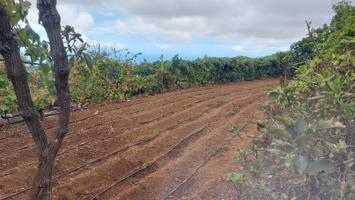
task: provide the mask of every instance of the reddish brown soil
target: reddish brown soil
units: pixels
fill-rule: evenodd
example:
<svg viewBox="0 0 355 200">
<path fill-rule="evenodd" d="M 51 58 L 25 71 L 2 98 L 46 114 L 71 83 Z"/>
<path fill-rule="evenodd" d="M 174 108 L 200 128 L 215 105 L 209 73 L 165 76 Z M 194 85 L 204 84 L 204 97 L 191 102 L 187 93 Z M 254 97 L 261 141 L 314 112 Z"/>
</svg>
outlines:
<svg viewBox="0 0 355 200">
<path fill-rule="evenodd" d="M 234 157 L 234 149 L 246 147 L 257 133 L 253 120 L 263 118 L 258 105 L 266 100 L 266 90 L 276 85 L 277 80 L 264 80 L 195 88 L 147 97 L 138 97 L 122 103 L 113 103 L 92 108 L 72 114 L 70 129 L 56 163 L 54 174 L 54 199 L 62 200 L 91 199 L 140 199 L 144 200 L 167 199 L 234 199 L 235 191 L 225 178 L 226 173 L 236 170 L 239 166 Z M 0 199 L 26 199 L 36 167 L 37 160 L 33 143 L 24 122 L 0 128 Z M 56 117 L 52 116 L 44 119 L 44 125 L 49 134 L 54 130 Z M 237 137 L 228 130 L 231 123 L 239 124 L 241 137 Z"/>
</svg>

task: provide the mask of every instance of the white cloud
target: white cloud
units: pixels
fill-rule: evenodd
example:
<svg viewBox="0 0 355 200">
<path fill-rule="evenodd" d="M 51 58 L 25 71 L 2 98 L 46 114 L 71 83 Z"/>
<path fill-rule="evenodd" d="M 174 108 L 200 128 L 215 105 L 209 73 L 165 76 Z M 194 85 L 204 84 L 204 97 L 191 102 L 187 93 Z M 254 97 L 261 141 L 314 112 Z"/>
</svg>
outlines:
<svg viewBox="0 0 355 200">
<path fill-rule="evenodd" d="M 57 7 L 59 12 L 61 16 L 61 24 L 62 26 L 66 25 L 70 25 L 74 27 L 75 27 L 78 32 L 82 32 L 86 31 L 95 26 L 95 21 L 91 14 L 88 12 L 79 8 L 78 6 L 74 6 L 70 4 L 61 4 L 61 1 L 59 1 L 59 5 Z M 28 18 L 31 25 L 35 30 L 40 32 L 44 32 L 44 30 L 42 26 L 38 24 L 38 11 L 36 7 L 36 0 L 30 0 L 32 6 L 29 13 Z"/>
<path fill-rule="evenodd" d="M 167 44 L 155 44 L 155 47 L 159 49 L 166 50 L 171 49 L 171 46 Z"/>
<path fill-rule="evenodd" d="M 95 24 L 93 17 L 87 12 L 80 12 L 75 22 L 75 24 L 77 24 L 80 29 L 85 30 L 86 30 L 94 26 Z"/>
<path fill-rule="evenodd" d="M 83 32 L 88 30 L 95 25 L 95 23 L 94 19 L 91 15 L 91 14 L 85 11 L 80 11 L 77 7 L 66 4 L 62 5 L 58 5 L 58 11 L 61 15 L 61 23 L 63 26 L 66 25 L 70 25 L 76 28 L 79 32 Z"/>
<path fill-rule="evenodd" d="M 161 38 L 164 38 L 183 43 L 187 43 L 187 42 L 191 41 L 191 35 L 188 31 L 176 29 L 166 29 L 158 24 L 154 23 L 151 23 L 145 20 L 144 18 L 140 17 L 134 17 L 124 20 L 117 20 L 114 24 L 114 29 L 106 29 L 106 31 L 113 33 L 117 32 L 121 33 L 136 34 L 141 34 L 149 38 L 152 38 L 157 36 Z"/>
<path fill-rule="evenodd" d="M 228 47 L 235 51 L 242 51 L 250 48 L 259 49 L 266 48 L 271 49 L 275 48 L 284 49 L 294 42 L 298 40 L 306 34 L 305 20 L 310 20 L 315 28 L 329 22 L 332 15 L 331 5 L 337 0 L 239 0 L 105 0 L 58 0 L 58 8 L 62 17 L 62 24 L 69 24 L 77 28 L 79 32 L 95 34 L 129 34 L 140 35 L 144 39 L 158 43 L 168 40 L 179 43 L 188 43 L 200 38 L 225 40 L 240 45 Z M 93 12 L 101 13 L 103 17 L 99 20 L 94 21 Z"/>
<path fill-rule="evenodd" d="M 306 32 L 304 20 L 312 20 L 315 27 L 328 22 L 332 14 L 331 7 L 334 0 L 270 0 L 266 1 L 254 0 L 148 0 L 108 0 L 104 2 L 96 0 L 86 1 L 80 0 L 76 1 L 64 0 L 65 3 L 82 5 L 84 3 L 112 11 L 126 14 L 127 18 L 120 21 L 117 31 L 125 33 L 136 33 L 150 37 L 153 35 L 167 39 L 185 43 L 190 41 L 194 37 L 206 37 L 226 39 L 236 41 L 239 43 L 253 40 L 257 40 L 264 45 L 269 45 L 283 47 L 304 36 Z"/>
<path fill-rule="evenodd" d="M 240 52 L 238 51 L 243 51 L 244 49 L 242 46 L 238 45 L 234 45 L 230 47 L 235 51 Z"/>
<path fill-rule="evenodd" d="M 114 26 L 117 31 L 123 31 L 121 32 L 126 31 L 127 31 L 127 27 L 128 28 L 126 23 L 123 21 L 119 20 L 115 22 L 115 26 Z"/>
</svg>

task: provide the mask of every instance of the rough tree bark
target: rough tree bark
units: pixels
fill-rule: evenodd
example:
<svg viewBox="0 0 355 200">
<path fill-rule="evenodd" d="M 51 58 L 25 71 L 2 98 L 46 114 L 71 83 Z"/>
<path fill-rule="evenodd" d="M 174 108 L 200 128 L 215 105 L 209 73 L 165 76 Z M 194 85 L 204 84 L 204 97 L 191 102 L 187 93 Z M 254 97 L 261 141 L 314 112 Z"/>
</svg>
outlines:
<svg viewBox="0 0 355 200">
<path fill-rule="evenodd" d="M 70 114 L 70 99 L 68 81 L 69 73 L 68 60 L 61 36 L 60 16 L 56 8 L 56 0 L 38 0 L 37 5 L 39 12 L 39 20 L 46 30 L 50 44 L 50 53 L 54 62 L 55 76 L 55 83 L 57 91 L 57 97 L 60 110 L 58 125 L 53 141 L 48 142 L 45 132 L 39 120 L 39 114 L 35 107 L 31 98 L 28 82 L 26 70 L 20 56 L 20 50 L 12 31 L 6 11 L 4 6 L 0 1 L 0 54 L 4 57 L 7 75 L 13 84 L 19 107 L 22 115 L 32 135 L 34 141 L 37 147 L 37 152 L 39 160 L 38 170 L 32 182 L 32 191 L 28 199 L 37 200 L 47 200 L 51 199 L 51 186 L 52 171 L 57 154 L 64 138 L 68 131 L 68 127 Z"/>
</svg>

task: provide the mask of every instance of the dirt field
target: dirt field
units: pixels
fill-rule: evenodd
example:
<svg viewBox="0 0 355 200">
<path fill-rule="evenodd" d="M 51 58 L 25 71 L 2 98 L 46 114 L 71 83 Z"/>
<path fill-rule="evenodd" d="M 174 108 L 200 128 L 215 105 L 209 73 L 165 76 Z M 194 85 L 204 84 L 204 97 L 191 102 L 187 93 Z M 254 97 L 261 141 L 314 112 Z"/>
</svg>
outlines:
<svg viewBox="0 0 355 200">
<path fill-rule="evenodd" d="M 266 90 L 276 85 L 278 80 L 264 80 L 195 88 L 148 97 L 138 97 L 122 103 L 114 103 L 73 113 L 71 118 L 70 131 L 66 138 L 55 167 L 54 174 L 54 199 L 62 200 L 93 199 L 137 199 L 141 200 L 170 199 L 232 199 L 235 195 L 235 191 L 225 178 L 225 174 L 239 168 L 234 156 L 234 152 L 237 147 L 246 147 L 251 140 L 256 134 L 256 127 L 252 121 L 263 117 L 258 105 L 266 100 Z M 30 189 L 31 178 L 35 171 L 37 161 L 33 142 L 25 124 L 21 123 L 0 128 L 0 199 L 25 199 Z M 45 118 L 44 123 L 47 131 L 52 131 L 55 124 L 55 116 Z M 243 137 L 237 137 L 228 130 L 231 123 L 237 123 Z"/>
</svg>

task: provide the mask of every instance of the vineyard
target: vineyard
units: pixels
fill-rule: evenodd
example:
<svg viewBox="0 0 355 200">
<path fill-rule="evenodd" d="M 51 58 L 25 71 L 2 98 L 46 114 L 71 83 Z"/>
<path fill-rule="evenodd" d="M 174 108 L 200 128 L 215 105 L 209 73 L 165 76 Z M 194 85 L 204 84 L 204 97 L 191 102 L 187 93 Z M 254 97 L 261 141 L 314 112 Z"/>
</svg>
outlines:
<svg viewBox="0 0 355 200">
<path fill-rule="evenodd" d="M 37 0 L 39 21 L 47 35 L 47 39 L 36 32 L 29 23 L 31 3 L 27 1 L 0 0 L 0 200 L 19 199 L 43 200 L 58 199 L 86 199 L 90 200 L 105 199 L 177 199 L 289 199 L 296 200 L 355 199 L 355 65 L 355 10 L 352 2 L 345 0 L 335 3 L 332 8 L 335 14 L 329 24 L 315 29 L 310 21 L 306 21 L 307 35 L 299 41 L 292 44 L 288 51 L 278 52 L 271 55 L 253 58 L 243 56 L 231 57 L 203 57 L 192 60 L 184 59 L 177 54 L 170 59 L 165 59 L 163 54 L 158 61 L 141 60 L 142 53 L 133 53 L 127 49 L 90 44 L 74 27 L 68 25 L 62 26 L 56 0 Z"/>
<path fill-rule="evenodd" d="M 84 42 L 79 48 L 89 48 L 80 56 L 72 59 L 70 63 L 71 73 L 69 80 L 73 105 L 95 104 L 104 101 L 119 101 L 132 96 L 139 95 L 150 95 L 178 89 L 188 88 L 192 86 L 200 86 L 217 83 L 227 83 L 236 81 L 266 79 L 280 76 L 283 72 L 282 65 L 284 54 L 280 53 L 276 55 L 254 59 L 245 57 L 227 58 L 204 58 L 193 61 L 186 61 L 176 56 L 170 61 L 159 61 L 152 63 L 144 63 L 137 64 L 133 62 L 137 55 L 130 56 L 131 53 L 126 50 L 121 50 L 118 54 L 125 59 L 111 58 L 106 51 L 98 53 L 96 47 L 86 47 Z M 50 71 L 51 66 L 47 64 L 43 64 L 39 67 L 33 66 L 28 66 L 30 86 L 32 97 L 37 108 L 40 111 L 52 108 L 56 106 L 56 93 L 54 85 L 53 73 Z M 0 111 L 5 120 L 9 114 L 18 112 L 16 98 L 10 81 L 6 78 L 4 67 L 0 65 L 0 80 L 3 87 L 0 92 L 1 97 L 0 104 Z"/>
</svg>

